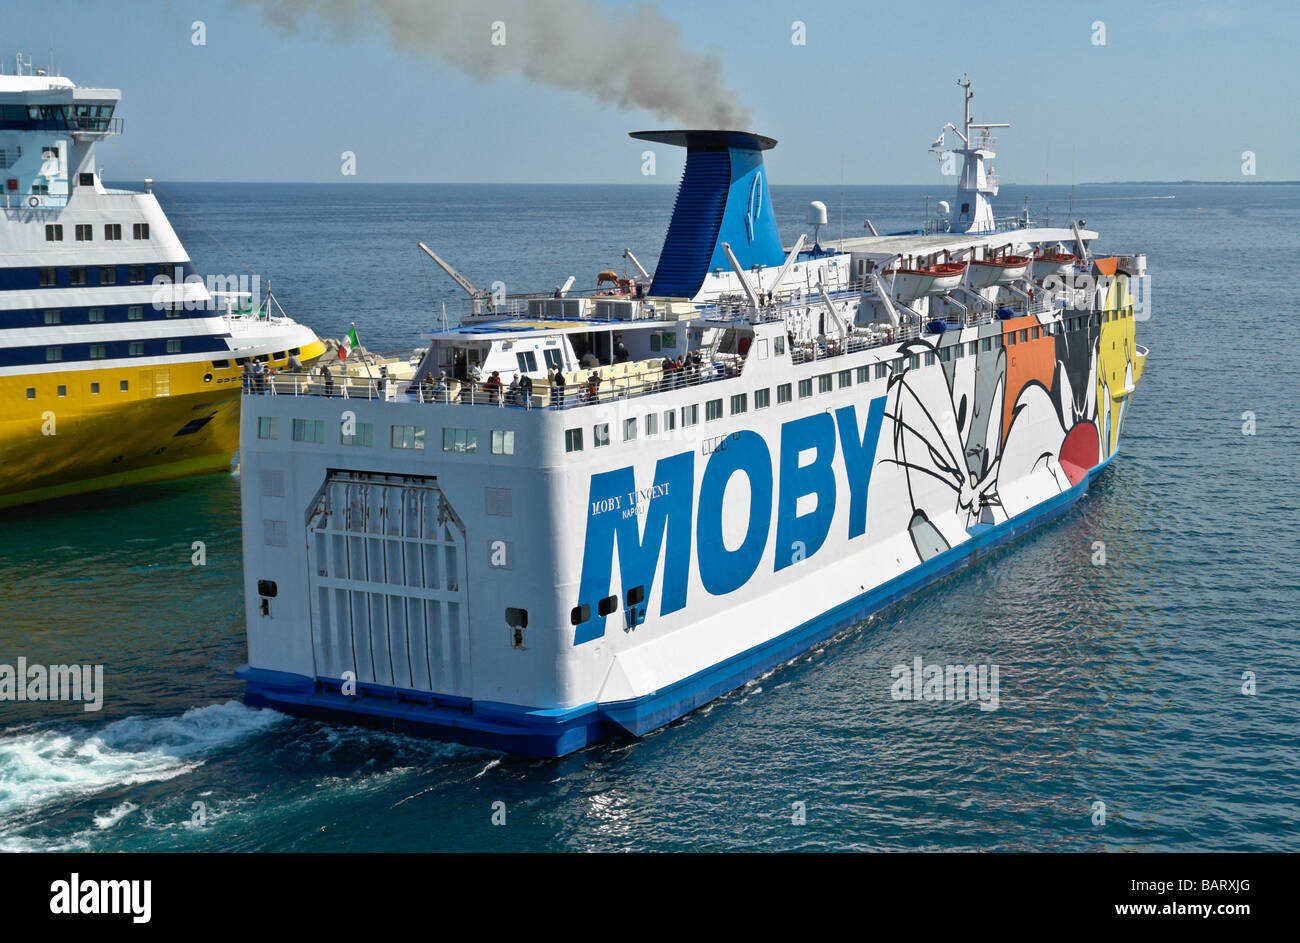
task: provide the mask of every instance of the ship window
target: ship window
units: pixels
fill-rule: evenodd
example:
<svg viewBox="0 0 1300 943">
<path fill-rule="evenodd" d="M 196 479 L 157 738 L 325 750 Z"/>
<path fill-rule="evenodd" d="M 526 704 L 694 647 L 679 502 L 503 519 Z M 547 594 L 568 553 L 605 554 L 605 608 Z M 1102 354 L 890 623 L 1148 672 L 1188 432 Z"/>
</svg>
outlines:
<svg viewBox="0 0 1300 943">
<path fill-rule="evenodd" d="M 119 390 L 124 392 L 129 390 L 129 380 L 121 380 L 119 384 Z"/>
<path fill-rule="evenodd" d="M 590 620 L 590 604 L 583 604 L 575 607 L 571 610 L 571 624 L 576 626 Z"/>
<path fill-rule="evenodd" d="M 497 455 L 514 455 L 514 438 L 515 434 L 513 430 L 492 430 L 491 435 L 491 453 Z"/>
<path fill-rule="evenodd" d="M 97 382 L 92 382 L 90 386 L 90 392 L 93 394 L 100 394 L 100 384 Z"/>
<path fill-rule="evenodd" d="M 528 617 L 527 610 L 521 608 L 507 607 L 505 611 L 506 622 L 509 627 L 522 629 L 528 627 Z"/>
<path fill-rule="evenodd" d="M 26 393 L 26 398 L 30 400 L 35 399 L 36 392 L 34 388 L 27 388 Z"/>
<path fill-rule="evenodd" d="M 917 369 L 920 365 L 920 359 L 919 355 L 914 354 L 907 357 L 907 369 Z"/>
<path fill-rule="evenodd" d="M 818 375 L 818 393 L 830 392 L 833 387 L 833 378 L 831 374 Z"/>
<path fill-rule="evenodd" d="M 116 268 L 112 266 L 100 267 L 99 274 L 100 285 L 112 285 L 116 283 Z"/>
<path fill-rule="evenodd" d="M 61 224 L 46 224 L 45 229 L 46 241 L 63 241 L 63 228 Z"/>
<path fill-rule="evenodd" d="M 874 365 L 874 375 L 875 379 L 881 379 L 886 378 L 889 372 L 888 364 L 881 362 Z"/>
<path fill-rule="evenodd" d="M 798 383 L 798 391 L 800 399 L 810 397 L 812 394 L 812 381 L 810 378 L 801 380 Z"/>
<path fill-rule="evenodd" d="M 57 388 L 57 395 L 60 397 L 65 397 L 67 392 L 66 385 L 59 385 Z"/>
<path fill-rule="evenodd" d="M 744 413 L 747 411 L 747 394 L 742 393 L 731 396 L 730 405 L 730 413 L 733 415 Z"/>
<path fill-rule="evenodd" d="M 42 160 L 59 158 L 59 149 L 57 144 L 44 146 L 42 148 Z"/>
<path fill-rule="evenodd" d="M 1040 328 L 1035 327 L 1031 329 L 1031 337 L 1036 340 L 1040 338 Z"/>
<path fill-rule="evenodd" d="M 79 185 L 84 186 L 94 186 L 94 173 L 79 173 Z"/>
<path fill-rule="evenodd" d="M 698 424 L 699 420 L 699 409 L 698 404 L 692 404 L 681 408 L 682 423 L 683 427 Z"/>
<path fill-rule="evenodd" d="M 650 351 L 653 353 L 657 353 L 661 351 L 661 335 L 655 331 L 650 334 Z"/>
<path fill-rule="evenodd" d="M 618 602 L 618 597 L 615 595 L 611 595 L 600 600 L 597 607 L 598 615 L 603 617 L 611 614 L 617 610 Z"/>
<path fill-rule="evenodd" d="M 722 401 L 720 398 L 705 402 L 705 417 L 706 421 L 715 421 L 723 417 Z"/>
<path fill-rule="evenodd" d="M 675 410 L 666 410 L 663 414 L 663 427 L 665 432 L 672 431 L 676 429 L 676 421 L 677 415 Z"/>
<path fill-rule="evenodd" d="M 928 366 L 934 365 L 936 361 L 935 354 L 932 352 L 928 352 L 924 355 L 925 359 L 925 365 Z"/>
<path fill-rule="evenodd" d="M 129 355 L 134 356 L 144 355 L 144 342 L 131 342 L 129 346 Z"/>
<path fill-rule="evenodd" d="M 53 287 L 57 285 L 57 269 L 53 267 L 44 267 L 39 269 L 39 287 Z"/>
<path fill-rule="evenodd" d="M 145 265 L 133 265 L 129 267 L 129 282 L 132 284 L 143 284 L 145 281 Z"/>
<path fill-rule="evenodd" d="M 865 383 L 870 381 L 870 366 L 862 366 L 857 368 L 856 377 L 858 383 Z"/>
<path fill-rule="evenodd" d="M 971 356 L 975 356 L 977 353 L 977 341 L 970 341 L 967 347 L 966 353 Z"/>
<path fill-rule="evenodd" d="M 392 425 L 390 435 L 390 444 L 392 448 L 402 449 L 424 450 L 425 431 L 424 427 L 412 425 Z M 444 451 L 448 451 L 446 435 L 446 429 L 444 435 Z"/>
<path fill-rule="evenodd" d="M 645 600 L 645 587 L 643 585 L 630 588 L 625 595 L 625 603 L 628 608 L 639 605 Z"/>
<path fill-rule="evenodd" d="M 1027 329 L 1022 329 L 1019 333 L 1019 342 L 1027 342 L 1028 338 L 1028 333 Z"/>
<path fill-rule="evenodd" d="M 608 423 L 598 424 L 593 426 L 593 447 L 599 447 L 608 446 L 610 442 L 609 426 Z"/>
<path fill-rule="evenodd" d="M 181 339 L 168 339 L 166 345 L 166 349 L 167 353 L 177 353 L 181 352 Z"/>
<path fill-rule="evenodd" d="M 939 359 L 944 362 L 950 362 L 952 358 L 952 347 L 943 347 L 939 353 Z"/>
<path fill-rule="evenodd" d="M 764 388 L 754 391 L 754 405 L 756 410 L 770 407 L 770 389 Z"/>
<path fill-rule="evenodd" d="M 354 426 L 355 431 L 350 434 L 341 432 L 340 444 L 348 446 L 373 447 L 373 423 L 359 423 Z"/>
<path fill-rule="evenodd" d="M 980 343 L 981 349 L 984 351 L 991 351 L 992 347 L 992 339 L 987 337 L 981 340 Z"/>
<path fill-rule="evenodd" d="M 69 268 L 69 277 L 71 286 L 85 286 L 87 283 L 87 272 L 85 267 L 78 266 Z"/>
<path fill-rule="evenodd" d="M 300 442 L 324 443 L 324 420 L 316 420 L 294 419 L 292 429 L 292 440 Z"/>
<path fill-rule="evenodd" d="M 61 312 L 60 310 L 46 310 L 44 313 L 44 323 L 47 325 L 57 325 L 62 323 Z"/>
<path fill-rule="evenodd" d="M 777 400 L 778 404 L 790 403 L 792 399 L 792 391 L 791 384 L 787 383 L 778 386 L 777 391 Z"/>
<path fill-rule="evenodd" d="M 49 362 L 62 360 L 62 347 L 46 347 L 46 361 Z"/>
<path fill-rule="evenodd" d="M 278 439 L 278 417 L 270 416 L 262 416 L 258 418 L 258 439 L 273 440 Z"/>
<path fill-rule="evenodd" d="M 127 317 L 128 315 L 128 320 L 139 320 L 143 319 L 143 308 L 140 306 L 132 306 L 128 308 Z"/>
<path fill-rule="evenodd" d="M 634 441 L 637 437 L 637 421 L 635 417 L 624 420 L 623 425 L 623 441 Z"/>
<path fill-rule="evenodd" d="M 565 448 L 566 452 L 574 452 L 583 450 L 583 437 L 581 428 L 565 429 Z"/>
<path fill-rule="evenodd" d="M 224 369 L 229 367 L 229 360 L 217 360 L 212 362 L 213 369 Z"/>
<path fill-rule="evenodd" d="M 93 224 L 76 224 L 75 229 L 75 237 L 77 241 L 93 241 Z"/>
<path fill-rule="evenodd" d="M 150 238 L 149 233 L 149 223 L 133 223 L 133 238 L 137 240 L 146 240 Z"/>
<path fill-rule="evenodd" d="M 548 349 L 543 351 L 544 358 L 547 365 L 548 371 L 553 370 L 560 369 L 562 362 L 560 350 L 554 349 Z"/>
<path fill-rule="evenodd" d="M 106 241 L 120 241 L 122 237 L 121 234 L 121 225 L 116 223 L 105 224 L 105 232 L 104 237 Z"/>
<path fill-rule="evenodd" d="M 644 428 L 646 436 L 652 436 L 657 434 L 657 414 L 652 413 L 644 416 Z"/>
<path fill-rule="evenodd" d="M 518 369 L 520 373 L 531 373 L 537 371 L 537 366 L 536 357 L 534 352 L 520 352 L 516 354 Z"/>
<path fill-rule="evenodd" d="M 844 370 L 839 372 L 838 377 L 838 387 L 843 388 L 851 386 L 853 381 L 852 372 L 851 370 Z"/>
<path fill-rule="evenodd" d="M 785 352 L 785 345 L 786 339 L 779 336 L 775 338 L 773 343 L 774 349 L 776 355 L 783 355 Z"/>
<path fill-rule="evenodd" d="M 89 357 L 92 359 L 103 359 L 106 355 L 106 349 L 105 345 L 96 344 L 98 345 L 91 345 L 89 349 Z"/>
</svg>

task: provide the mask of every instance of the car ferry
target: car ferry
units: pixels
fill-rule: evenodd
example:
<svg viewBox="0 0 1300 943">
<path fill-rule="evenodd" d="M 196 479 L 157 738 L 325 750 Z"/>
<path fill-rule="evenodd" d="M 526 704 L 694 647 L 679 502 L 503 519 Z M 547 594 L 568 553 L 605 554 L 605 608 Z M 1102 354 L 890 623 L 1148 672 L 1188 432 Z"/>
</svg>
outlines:
<svg viewBox="0 0 1300 943">
<path fill-rule="evenodd" d="M 0 367 L 0 508 L 112 487 L 227 470 L 238 443 L 240 388 L 244 366 L 252 361 L 280 367 L 312 361 L 324 348 L 313 332 L 279 312 L 269 294 L 259 301 L 234 291 L 224 308 L 195 270 L 146 179 L 142 193 L 105 187 L 96 161 L 95 144 L 121 132 L 120 90 L 78 86 L 65 77 L 34 70 L 19 57 L 14 73 L 0 76 Z"/>
<path fill-rule="evenodd" d="M 1148 353 L 1134 338 L 1147 275 L 1142 253 L 1097 257 L 1081 220 L 1056 227 L 994 217 L 991 126 L 975 125 L 967 109 L 955 149 L 966 159 L 953 211 L 942 224 L 825 247 L 802 236 L 784 248 L 774 225 L 761 156 L 775 141 L 746 131 L 666 131 L 634 135 L 687 148 L 687 165 L 655 274 L 584 296 L 561 290 L 494 300 L 467 287 L 467 302 L 479 316 L 433 332 L 419 367 L 407 381 L 282 375 L 245 396 L 241 442 L 244 570 L 249 663 L 240 669 L 248 703 L 533 755 L 560 756 L 614 736 L 645 735 L 1070 509 L 1112 459 Z"/>
</svg>

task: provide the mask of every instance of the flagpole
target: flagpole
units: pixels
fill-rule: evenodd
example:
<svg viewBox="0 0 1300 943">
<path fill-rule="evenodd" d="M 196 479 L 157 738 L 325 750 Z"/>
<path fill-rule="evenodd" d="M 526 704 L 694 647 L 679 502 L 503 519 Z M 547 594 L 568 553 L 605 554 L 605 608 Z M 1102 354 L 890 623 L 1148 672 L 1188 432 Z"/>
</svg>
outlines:
<svg viewBox="0 0 1300 943">
<path fill-rule="evenodd" d="M 365 365 L 368 378 L 373 384 L 374 378 L 370 369 L 370 364 L 367 356 L 363 355 L 362 360 Z M 351 323 L 350 326 L 352 331 L 357 337 L 357 345 L 359 349 L 362 346 L 360 340 L 359 335 L 356 331 L 355 323 Z"/>
</svg>

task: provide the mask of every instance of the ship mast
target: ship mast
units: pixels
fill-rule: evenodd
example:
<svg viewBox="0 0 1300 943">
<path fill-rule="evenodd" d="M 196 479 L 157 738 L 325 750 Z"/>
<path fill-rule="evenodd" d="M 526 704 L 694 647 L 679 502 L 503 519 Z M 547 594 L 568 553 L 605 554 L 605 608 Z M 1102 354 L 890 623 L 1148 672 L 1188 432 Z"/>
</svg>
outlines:
<svg viewBox="0 0 1300 943">
<path fill-rule="evenodd" d="M 993 148 L 997 142 L 989 133 L 990 128 L 1010 127 L 1010 123 L 976 123 L 972 117 L 970 104 L 974 96 L 969 77 L 965 74 L 956 84 L 963 89 L 963 123 L 960 129 L 950 123 L 946 124 L 931 149 L 941 154 L 945 151 L 945 139 L 947 131 L 952 130 L 960 140 L 961 146 L 950 150 L 963 156 L 963 165 L 958 183 L 954 210 L 953 229 L 969 232 L 992 232 L 996 227 L 993 212 L 992 199 L 998 194 L 998 178 L 985 163 L 996 156 Z"/>
</svg>

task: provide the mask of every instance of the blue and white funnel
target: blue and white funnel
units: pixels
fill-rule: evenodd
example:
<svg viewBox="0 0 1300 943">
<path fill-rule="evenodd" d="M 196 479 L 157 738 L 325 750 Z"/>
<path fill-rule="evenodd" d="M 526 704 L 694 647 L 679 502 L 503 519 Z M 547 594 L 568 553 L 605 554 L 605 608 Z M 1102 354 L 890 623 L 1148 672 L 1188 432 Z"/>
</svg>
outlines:
<svg viewBox="0 0 1300 943">
<path fill-rule="evenodd" d="M 776 145 L 775 139 L 747 132 L 710 130 L 635 131 L 633 138 L 687 148 L 687 159 L 668 231 L 649 292 L 651 296 L 692 298 L 698 293 L 709 270 L 731 268 L 721 245 L 728 243 L 743 269 L 749 270 L 756 265 L 781 265 L 785 258 L 771 203 L 761 152 Z"/>
</svg>

